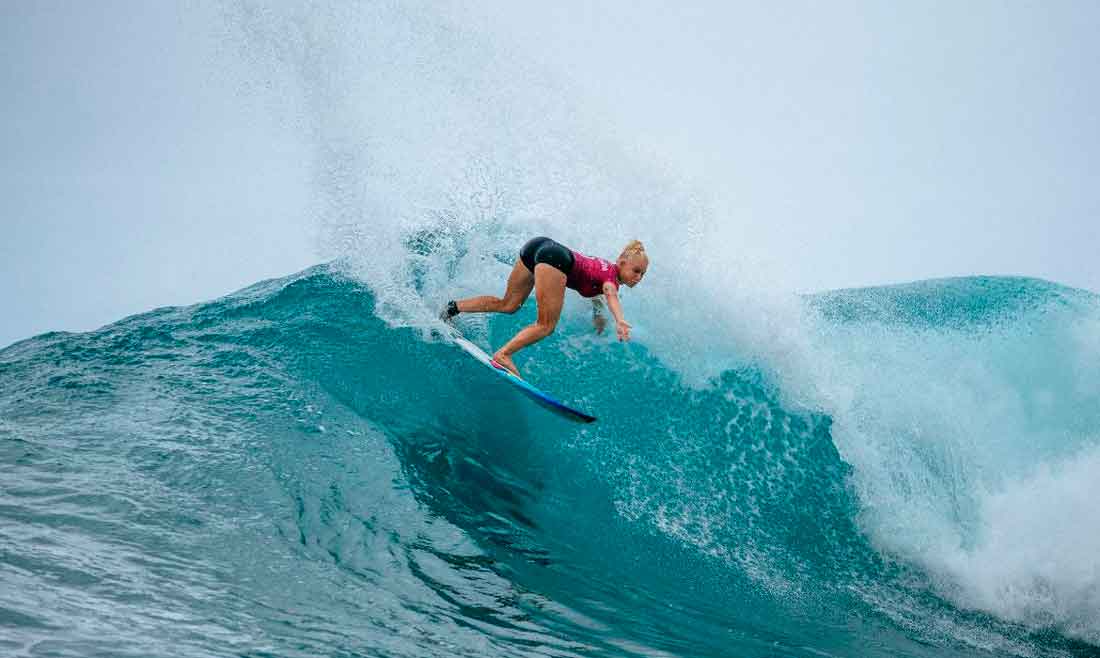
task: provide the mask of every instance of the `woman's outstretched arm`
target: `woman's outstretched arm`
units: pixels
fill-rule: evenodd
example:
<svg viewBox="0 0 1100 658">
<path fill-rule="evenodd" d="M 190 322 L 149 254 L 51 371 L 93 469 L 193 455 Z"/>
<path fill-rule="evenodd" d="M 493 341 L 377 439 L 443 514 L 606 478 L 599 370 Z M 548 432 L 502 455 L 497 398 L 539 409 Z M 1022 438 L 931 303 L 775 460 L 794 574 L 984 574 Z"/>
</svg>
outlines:
<svg viewBox="0 0 1100 658">
<path fill-rule="evenodd" d="M 630 330 L 631 326 L 625 319 L 618 296 L 618 288 L 609 282 L 604 284 L 603 288 L 608 307 L 616 322 L 616 332 L 620 341 L 627 341 L 630 337 Z"/>
</svg>

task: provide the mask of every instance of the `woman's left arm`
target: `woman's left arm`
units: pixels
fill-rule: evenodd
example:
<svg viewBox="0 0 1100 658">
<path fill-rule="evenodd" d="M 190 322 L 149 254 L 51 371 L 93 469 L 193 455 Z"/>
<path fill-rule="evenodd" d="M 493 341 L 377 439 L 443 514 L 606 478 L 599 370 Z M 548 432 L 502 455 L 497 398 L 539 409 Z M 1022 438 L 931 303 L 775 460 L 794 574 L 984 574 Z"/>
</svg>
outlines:
<svg viewBox="0 0 1100 658">
<path fill-rule="evenodd" d="M 605 297 L 607 301 L 607 305 L 616 322 L 616 331 L 620 341 L 627 341 L 630 337 L 630 331 L 631 325 L 625 320 L 619 299 L 617 286 L 609 282 L 604 284 L 603 289 Z"/>
</svg>

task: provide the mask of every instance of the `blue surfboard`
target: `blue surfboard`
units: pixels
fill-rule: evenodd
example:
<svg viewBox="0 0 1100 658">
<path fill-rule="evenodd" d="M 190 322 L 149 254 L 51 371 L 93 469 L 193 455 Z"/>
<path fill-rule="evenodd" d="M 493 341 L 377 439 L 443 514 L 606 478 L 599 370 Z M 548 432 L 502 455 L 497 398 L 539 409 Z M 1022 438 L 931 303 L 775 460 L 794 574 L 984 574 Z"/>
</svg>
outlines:
<svg viewBox="0 0 1100 658">
<path fill-rule="evenodd" d="M 522 393 L 544 408 L 561 417 L 580 423 L 590 423 L 596 421 L 595 417 L 573 408 L 561 402 L 524 380 L 516 376 L 495 362 L 482 350 L 463 336 L 453 327 L 449 327 L 449 334 L 451 338 L 461 349 L 498 374 Z"/>
</svg>

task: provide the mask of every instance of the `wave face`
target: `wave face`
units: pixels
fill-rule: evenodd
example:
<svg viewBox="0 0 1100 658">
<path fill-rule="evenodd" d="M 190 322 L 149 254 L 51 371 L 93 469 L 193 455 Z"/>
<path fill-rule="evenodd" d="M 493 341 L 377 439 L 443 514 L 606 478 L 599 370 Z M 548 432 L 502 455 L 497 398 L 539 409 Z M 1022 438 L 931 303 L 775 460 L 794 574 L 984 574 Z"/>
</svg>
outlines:
<svg viewBox="0 0 1100 658">
<path fill-rule="evenodd" d="M 10 655 L 215 656 L 468 656 L 1088 655 L 1100 650 L 1099 524 L 1100 305 L 1092 294 L 1026 279 L 970 278 L 830 293 L 805 299 L 800 354 L 752 354 L 699 383 L 662 358 L 657 336 L 622 345 L 582 334 L 568 317 L 558 333 L 531 349 L 520 366 L 541 386 L 601 416 L 600 423 L 582 427 L 552 418 L 425 327 L 397 326 L 381 319 L 370 289 L 331 264 L 192 307 L 158 309 L 85 334 L 49 333 L 0 350 L 0 646 Z M 516 315 L 462 321 L 472 338 L 495 345 L 534 315 L 530 303 Z"/>
</svg>

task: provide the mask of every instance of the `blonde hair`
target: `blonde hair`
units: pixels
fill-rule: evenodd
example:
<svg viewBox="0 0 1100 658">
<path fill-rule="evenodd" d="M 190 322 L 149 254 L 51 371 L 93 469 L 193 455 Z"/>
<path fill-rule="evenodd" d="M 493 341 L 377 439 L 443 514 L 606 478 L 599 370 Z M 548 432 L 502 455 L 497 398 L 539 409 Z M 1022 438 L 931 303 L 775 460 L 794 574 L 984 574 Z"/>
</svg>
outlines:
<svg viewBox="0 0 1100 658">
<path fill-rule="evenodd" d="M 635 256 L 640 256 L 647 257 L 644 245 L 641 241 L 635 239 L 630 241 L 623 249 L 618 259 L 623 259 Z"/>
</svg>

